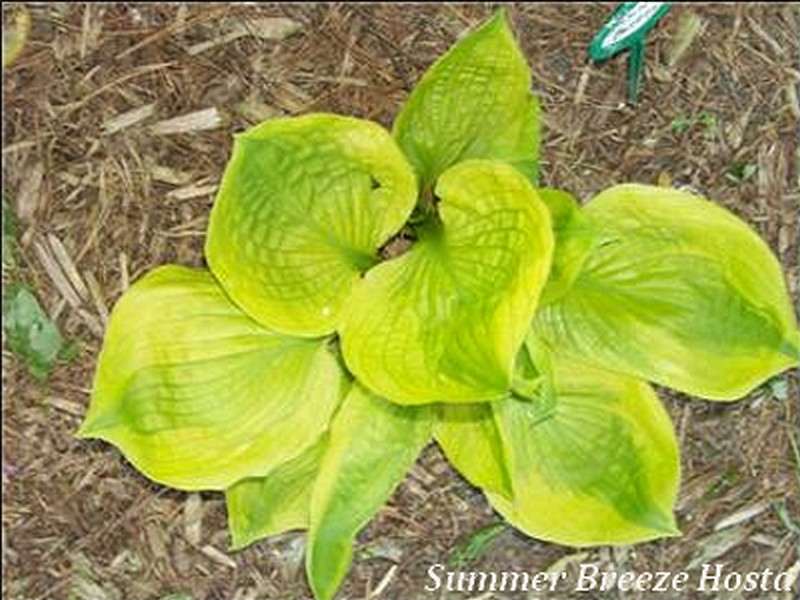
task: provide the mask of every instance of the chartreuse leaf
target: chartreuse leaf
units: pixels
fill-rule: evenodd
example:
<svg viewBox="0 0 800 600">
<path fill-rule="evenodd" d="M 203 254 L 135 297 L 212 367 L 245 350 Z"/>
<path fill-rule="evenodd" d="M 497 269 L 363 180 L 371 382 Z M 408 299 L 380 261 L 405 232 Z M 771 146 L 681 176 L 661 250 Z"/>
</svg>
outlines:
<svg viewBox="0 0 800 600">
<path fill-rule="evenodd" d="M 585 212 L 600 233 L 600 240 L 566 295 L 539 311 L 534 329 L 554 347 L 601 367 L 634 375 L 695 395 L 716 400 L 736 399 L 770 377 L 798 363 L 800 356 L 800 335 L 779 263 L 766 245 L 741 219 L 708 201 L 681 191 L 641 185 L 618 185 L 603 192 L 586 206 Z"/>
<path fill-rule="evenodd" d="M 492 405 L 505 454 L 513 491 L 513 501 L 491 492 L 486 495 L 498 511 L 515 526 L 533 537 L 568 545 L 627 544 L 677 534 L 672 510 L 679 484 L 679 464 L 677 443 L 669 417 L 649 384 L 632 378 L 593 368 L 560 354 L 550 354 L 552 391 L 526 400 L 513 397 Z M 531 338 L 528 348 L 537 343 Z"/>
<path fill-rule="evenodd" d="M 299 455 L 274 469 L 264 477 L 254 477 L 241 480 L 225 491 L 229 527 L 232 537 L 232 549 L 240 549 L 260 539 L 295 529 L 307 529 L 309 520 L 309 508 L 313 484 L 327 443 L 327 435 L 323 434 L 318 440 Z"/>
<path fill-rule="evenodd" d="M 508 499 L 512 498 L 512 487 L 507 468 L 502 439 L 490 403 L 450 404 L 443 403 L 437 406 L 437 418 L 434 428 L 434 437 L 449 461 L 470 483 L 489 492 L 501 495 Z M 546 375 L 551 369 L 549 352 L 542 350 L 539 344 L 529 350 L 524 345 L 516 357 L 511 389 L 507 395 L 519 398 L 529 398 L 542 393 L 552 394 L 552 377 Z"/>
<path fill-rule="evenodd" d="M 341 329 L 343 355 L 349 368 L 363 384 L 386 399 L 405 404 L 487 401 L 503 397 L 509 388 L 514 357 L 522 344 L 550 266 L 553 242 L 548 212 L 525 177 L 505 163 L 472 159 L 452 167 L 437 181 L 438 216 L 421 227 L 420 238 L 406 254 L 376 266 L 355 286 Z"/>
<path fill-rule="evenodd" d="M 511 485 L 504 458 L 502 444 L 493 415 L 490 403 L 456 404 L 441 404 L 438 408 L 438 416 L 434 429 L 434 437 L 450 463 L 458 471 L 472 484 L 487 491 L 510 498 L 512 494 Z"/>
<path fill-rule="evenodd" d="M 569 290 L 594 246 L 597 234 L 589 219 L 583 213 L 574 197 L 563 191 L 550 188 L 537 188 L 537 193 L 549 209 L 555 237 L 555 247 L 551 271 L 540 301 L 542 305 L 549 304 L 562 296 Z"/>
<path fill-rule="evenodd" d="M 405 222 L 416 202 L 416 182 L 413 171 L 387 131 L 373 122 L 325 114 L 270 120 L 238 136 L 210 217 L 206 253 L 211 270 L 234 301 L 254 319 L 276 331 L 303 336 L 332 334 L 340 320 L 349 291 L 362 272 L 377 262 L 377 251 Z"/>
<path fill-rule="evenodd" d="M 420 179 L 423 191 L 432 188 L 437 178 L 451 166 L 462 160 L 473 158 L 496 159 L 511 162 L 535 182 L 538 173 L 539 109 L 537 100 L 530 92 L 531 78 L 529 69 L 509 27 L 504 11 L 500 10 L 493 18 L 458 42 L 429 69 L 413 90 L 394 123 L 393 134 L 413 165 Z"/>
<path fill-rule="evenodd" d="M 332 423 L 328 445 L 321 462 L 311 499 L 310 524 L 306 560 L 308 579 L 317 600 L 328 600 L 333 597 L 348 569 L 352 559 L 354 537 L 386 501 L 430 439 L 432 423 L 431 407 L 402 407 L 377 397 L 355 384 Z"/>
<path fill-rule="evenodd" d="M 166 265 L 156 269 L 134 284 L 117 303 L 111 317 L 98 363 L 89 411 L 78 435 L 82 437 L 103 439 L 116 445 L 138 469 L 154 480 L 181 489 L 224 489 L 242 478 L 261 475 L 301 453 L 321 436 L 340 400 L 343 384 L 343 372 L 324 341 L 289 337 L 266 330 L 233 305 L 208 271 Z"/>
</svg>

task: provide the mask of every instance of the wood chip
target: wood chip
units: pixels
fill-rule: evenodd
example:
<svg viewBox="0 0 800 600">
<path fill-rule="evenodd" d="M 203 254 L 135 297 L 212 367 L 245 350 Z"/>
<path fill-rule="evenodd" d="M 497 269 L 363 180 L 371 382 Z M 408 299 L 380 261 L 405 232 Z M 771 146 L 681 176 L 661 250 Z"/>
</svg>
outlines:
<svg viewBox="0 0 800 600">
<path fill-rule="evenodd" d="M 102 127 L 105 135 L 111 135 L 118 132 L 133 126 L 151 117 L 155 113 L 156 103 L 151 103 L 140 107 L 132 109 L 109 119 L 102 124 Z"/>
<path fill-rule="evenodd" d="M 167 537 L 164 529 L 160 524 L 150 523 L 146 525 L 145 531 L 148 544 L 153 554 L 156 559 L 165 559 L 168 557 L 167 548 Z"/>
<path fill-rule="evenodd" d="M 218 184 L 210 184 L 204 185 L 197 182 L 188 186 L 174 190 L 173 190 L 166 194 L 166 197 L 170 199 L 185 200 L 198 197 L 207 196 L 214 194 L 218 188 Z"/>
<path fill-rule="evenodd" d="M 795 83 L 790 81 L 786 85 L 785 89 L 790 110 L 797 119 L 800 119 L 800 102 L 798 99 L 798 95 L 797 88 Z"/>
<path fill-rule="evenodd" d="M 103 297 L 101 288 L 94 275 L 91 271 L 86 271 L 84 274 L 94 305 L 103 324 L 107 323 L 109 316 L 109 311 Z"/>
<path fill-rule="evenodd" d="M 82 301 L 89 303 L 90 295 L 88 290 L 66 249 L 60 240 L 54 234 L 48 234 L 48 240 L 54 257 L 58 262 L 63 272 Z"/>
<path fill-rule="evenodd" d="M 150 127 L 150 131 L 155 135 L 166 135 L 180 133 L 184 133 L 207 130 L 217 128 L 222 124 L 223 120 L 221 115 L 217 108 L 212 107 L 158 122 Z"/>
<path fill-rule="evenodd" d="M 719 521 L 714 527 L 714 531 L 718 531 L 726 528 L 749 520 L 759 515 L 769 508 L 771 502 L 767 501 L 762 501 L 738 511 Z"/>
<path fill-rule="evenodd" d="M 130 286 L 130 279 L 127 254 L 122 250 L 119 255 L 119 260 L 121 284 L 121 292 L 125 292 Z"/>
<path fill-rule="evenodd" d="M 248 35 L 267 40 L 278 40 L 283 39 L 296 32 L 302 27 L 299 23 L 291 19 L 280 17 L 267 17 L 248 21 L 236 21 L 229 26 L 227 32 L 209 41 L 196 44 L 187 48 L 187 54 L 196 55 L 218 46 L 226 44 Z"/>
<path fill-rule="evenodd" d="M 186 172 L 177 170 L 170 167 L 159 165 L 153 165 L 150 169 L 150 173 L 153 180 L 172 185 L 187 185 L 191 179 L 191 174 Z"/>
<path fill-rule="evenodd" d="M 184 504 L 183 519 L 184 531 L 187 541 L 196 546 L 199 546 L 202 536 L 203 502 L 199 493 L 191 493 Z"/>
<path fill-rule="evenodd" d="M 546 572 L 551 575 L 556 575 L 567 570 L 570 565 L 582 563 L 588 559 L 590 555 L 588 552 L 580 552 L 578 553 L 570 554 L 562 557 L 547 567 Z"/>
<path fill-rule="evenodd" d="M 783 600 L 792 600 L 793 598 L 796 600 L 797 596 L 794 595 L 795 592 L 800 591 L 800 560 L 797 560 L 786 572 L 788 573 L 787 580 L 796 582 L 790 587 L 794 588 L 794 591 L 790 590 L 785 593 Z"/>
<path fill-rule="evenodd" d="M 41 190 L 41 186 L 43 179 L 44 170 L 43 163 L 38 162 L 28 171 L 27 176 L 23 178 L 20 187 L 16 201 L 16 216 L 23 222 L 30 222 L 40 204 Z"/>
<path fill-rule="evenodd" d="M 61 269 L 58 263 L 52 255 L 48 245 L 40 240 L 35 240 L 33 243 L 34 250 L 40 262 L 50 278 L 52 283 L 61 295 L 73 308 L 77 308 L 81 306 L 82 302 L 80 298 L 68 281 Z"/>
<path fill-rule="evenodd" d="M 591 69 L 586 66 L 581 74 L 573 101 L 573 105 L 578 105 L 582 102 L 585 92 L 586 87 L 591 73 Z"/>
<path fill-rule="evenodd" d="M 56 409 L 69 414 L 80 417 L 84 416 L 86 411 L 84 406 L 78 403 L 55 397 L 47 397 L 46 403 Z"/>
<path fill-rule="evenodd" d="M 713 561 L 741 543 L 747 538 L 747 530 L 743 527 L 733 527 L 709 535 L 697 541 L 696 545 L 697 549 L 694 554 L 692 559 L 686 568 L 689 572 L 705 563 Z"/>
<path fill-rule="evenodd" d="M 229 567 L 233 569 L 237 569 L 237 564 L 228 556 L 213 546 L 209 545 L 201 547 L 201 552 L 210 559 L 218 563 Z"/>
<path fill-rule="evenodd" d="M 769 46 L 776 57 L 780 58 L 785 56 L 785 49 L 766 32 L 753 18 L 748 16 L 747 20 L 750 27 L 756 34 L 759 37 Z"/>
<path fill-rule="evenodd" d="M 94 335 L 101 339 L 104 334 L 104 328 L 99 319 L 96 315 L 91 313 L 83 308 L 79 308 L 75 311 L 87 325 Z"/>
<path fill-rule="evenodd" d="M 396 572 L 399 569 L 397 564 L 391 566 L 379 583 L 375 590 L 370 594 L 369 598 L 377 598 L 381 595 L 391 582 L 394 577 Z"/>
<path fill-rule="evenodd" d="M 260 99 L 257 94 L 252 94 L 235 107 L 236 111 L 246 119 L 253 123 L 259 123 L 265 120 L 281 115 L 282 111 L 273 106 L 267 104 Z"/>
<path fill-rule="evenodd" d="M 64 105 L 55 108 L 61 118 L 65 118 L 68 114 L 84 105 L 94 98 L 107 92 L 131 80 L 157 71 L 174 65 L 174 62 L 169 62 L 139 66 L 131 72 L 119 78 L 104 85 L 77 101 Z"/>
<path fill-rule="evenodd" d="M 761 545 L 774 548 L 778 547 L 780 544 L 780 540 L 772 536 L 765 534 L 758 533 L 750 537 L 750 540 Z"/>
<path fill-rule="evenodd" d="M 102 15 L 97 15 L 93 18 L 92 12 L 98 8 L 90 5 L 86 5 L 84 11 L 82 24 L 82 28 L 80 44 L 80 56 L 81 60 L 85 59 L 88 53 L 96 48 L 99 39 L 102 32 L 103 20 Z"/>
<path fill-rule="evenodd" d="M 284 81 L 276 91 L 275 96 L 275 101 L 285 110 L 291 113 L 295 114 L 304 112 L 309 105 L 313 102 L 313 98 L 306 93 L 302 88 L 288 81 Z"/>
<path fill-rule="evenodd" d="M 23 141 L 16 142 L 4 147 L 2 151 L 2 154 L 14 153 L 24 149 L 33 147 L 37 145 L 37 140 L 21 140 Z"/>
</svg>

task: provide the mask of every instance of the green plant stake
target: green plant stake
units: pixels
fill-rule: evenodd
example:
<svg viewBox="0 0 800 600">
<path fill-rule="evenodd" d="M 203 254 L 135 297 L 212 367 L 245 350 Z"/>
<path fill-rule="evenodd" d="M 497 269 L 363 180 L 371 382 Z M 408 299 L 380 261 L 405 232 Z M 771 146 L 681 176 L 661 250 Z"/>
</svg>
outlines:
<svg viewBox="0 0 800 600">
<path fill-rule="evenodd" d="M 628 101 L 634 105 L 637 101 L 644 61 L 646 35 L 670 9 L 670 2 L 625 2 L 620 5 L 593 39 L 589 47 L 589 54 L 592 60 L 596 62 L 607 60 L 622 51 L 629 50 L 627 83 L 628 89 Z"/>
<path fill-rule="evenodd" d="M 534 537 L 572 546 L 635 543 L 679 534 L 673 512 L 680 481 L 678 443 L 669 417 L 648 380 L 709 399 L 734 400 L 799 361 L 800 333 L 779 264 L 764 242 L 742 221 L 710 201 L 671 189 L 633 184 L 610 187 L 582 208 L 567 192 L 538 187 L 539 108 L 530 91 L 530 72 L 502 10 L 455 45 L 428 70 L 400 111 L 391 134 L 376 123 L 326 113 L 271 119 L 237 136 L 209 221 L 205 250 L 209 270 L 163 265 L 137 280 L 114 306 L 98 362 L 90 406 L 78 435 L 110 441 L 149 478 L 183 490 L 224 490 L 234 550 L 291 529 L 307 529 L 306 576 L 317 600 L 332 599 L 349 569 L 355 537 L 387 500 L 425 446 L 435 439 L 453 465 L 483 493 L 509 523 Z M 404 254 L 382 261 L 379 249 L 409 229 L 415 240 Z M 476 553 L 501 527 L 497 525 L 466 551 Z"/>
</svg>

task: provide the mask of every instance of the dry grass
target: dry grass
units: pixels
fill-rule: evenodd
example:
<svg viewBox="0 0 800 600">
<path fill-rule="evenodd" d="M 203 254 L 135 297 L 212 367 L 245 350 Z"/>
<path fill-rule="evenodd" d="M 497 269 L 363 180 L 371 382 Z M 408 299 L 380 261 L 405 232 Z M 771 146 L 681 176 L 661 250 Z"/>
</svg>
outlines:
<svg viewBox="0 0 800 600">
<path fill-rule="evenodd" d="M 36 384 L 15 359 L 4 356 L 3 451 L 4 598 L 26 600 L 89 599 L 156 599 L 183 591 L 195 600 L 308 598 L 301 562 L 302 537 L 292 534 L 228 555 L 223 498 L 218 494 L 187 495 L 149 483 L 106 444 L 78 442 L 72 436 L 83 412 L 107 313 L 128 284 L 156 265 L 172 262 L 200 266 L 206 218 L 234 133 L 270 115 L 328 111 L 375 119 L 387 126 L 419 75 L 462 31 L 490 13 L 487 5 L 60 5 L 33 5 L 30 44 L 4 78 L 3 189 L 23 221 L 19 275 L 30 283 L 67 337 L 79 343 L 79 358 L 58 367 L 46 385 Z M 781 259 L 794 297 L 798 298 L 800 59 L 800 16 L 796 6 L 764 5 L 676 6 L 650 38 L 646 83 L 637 108 L 624 107 L 624 58 L 599 67 L 586 64 L 586 45 L 612 5 L 512 5 L 509 10 L 532 67 L 546 117 L 543 171 L 546 183 L 569 189 L 584 199 L 616 181 L 669 182 L 703 192 L 754 225 Z M 788 399 L 779 401 L 763 389 L 737 404 L 720 405 L 664 394 L 683 446 L 683 488 L 678 514 L 683 538 L 614 550 L 597 548 L 583 558 L 622 568 L 679 570 L 716 551 L 731 570 L 786 569 L 798 561 L 798 537 L 768 502 L 784 502 L 790 519 L 800 520 L 798 456 L 790 438 L 798 433 L 798 376 L 790 373 Z M 482 497 L 454 474 L 433 447 L 360 539 L 375 557 L 357 561 L 344 587 L 346 598 L 365 598 L 382 586 L 381 598 L 422 599 L 428 565 L 443 560 L 456 541 L 495 518 Z M 542 569 L 575 551 L 505 533 L 475 568 Z M 296 21 L 297 31 L 286 39 L 262 29 L 264 16 Z M 701 18 L 695 37 L 676 49 L 676 34 L 689 10 Z M 741 184 L 725 175 L 736 164 L 758 165 L 756 175 Z M 674 122 L 704 114 L 713 116 L 678 134 Z M 732 515 L 735 524 L 715 534 L 715 526 Z"/>
</svg>

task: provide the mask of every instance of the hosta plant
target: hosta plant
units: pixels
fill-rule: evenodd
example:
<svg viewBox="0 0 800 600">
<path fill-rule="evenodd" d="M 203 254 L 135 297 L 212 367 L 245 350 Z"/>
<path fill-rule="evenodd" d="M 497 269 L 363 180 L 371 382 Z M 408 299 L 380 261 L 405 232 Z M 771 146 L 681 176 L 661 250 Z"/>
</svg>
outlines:
<svg viewBox="0 0 800 600">
<path fill-rule="evenodd" d="M 679 455 L 672 424 L 648 381 L 711 400 L 735 400 L 768 378 L 798 363 L 800 335 L 778 261 L 748 225 L 710 201 L 673 189 L 626 183 L 606 190 L 582 207 L 567 192 L 537 187 L 539 115 L 528 68 L 502 12 L 463 39 L 429 69 L 400 111 L 390 134 L 376 123 L 326 113 L 270 120 L 237 136 L 210 218 L 205 250 L 209 270 L 163 265 L 138 280 L 115 305 L 101 351 L 89 410 L 79 435 L 110 441 L 150 479 L 182 490 L 224 490 L 234 550 L 290 529 L 307 529 L 306 562 L 308 580 L 318 599 L 332 598 L 348 570 L 357 533 L 382 506 L 425 446 L 435 439 L 451 462 L 510 523 L 533 537 L 569 545 L 627 544 L 679 534 L 672 512 L 679 484 Z M 413 240 L 409 250 L 386 259 L 385 245 L 400 236 Z"/>
</svg>

